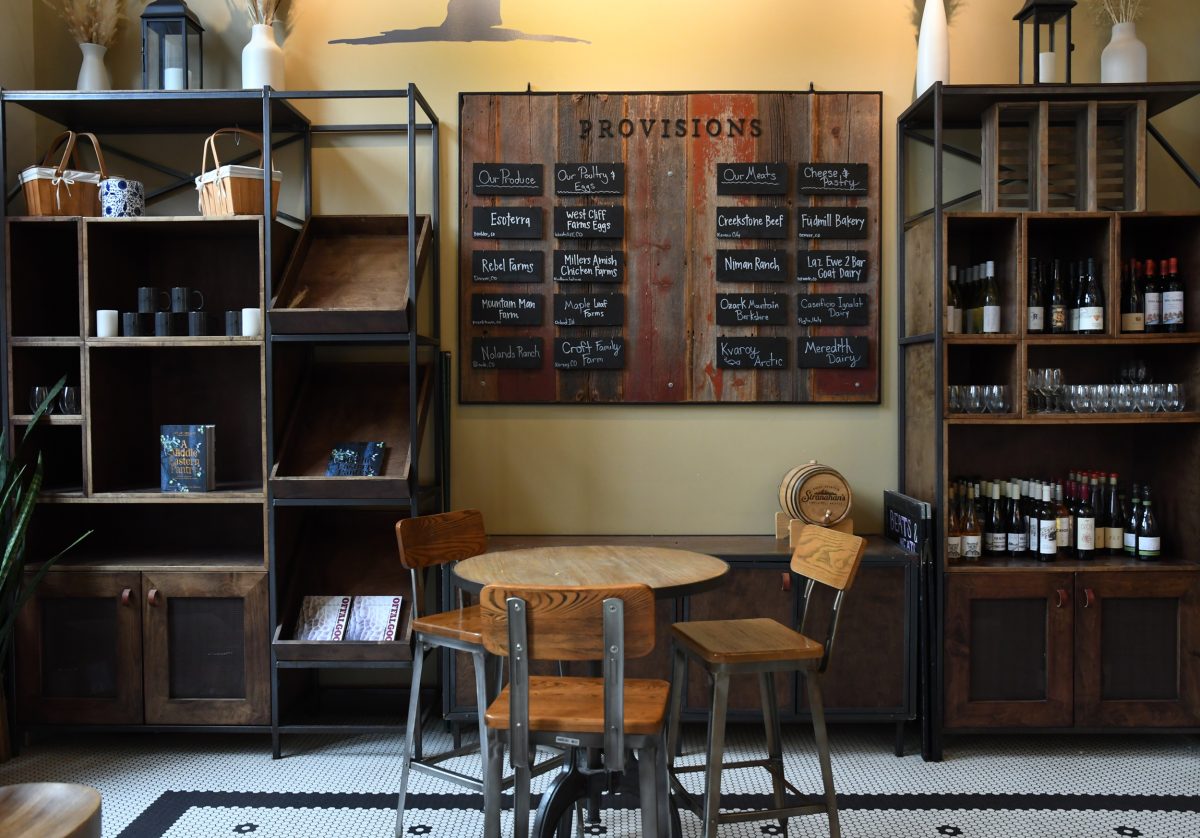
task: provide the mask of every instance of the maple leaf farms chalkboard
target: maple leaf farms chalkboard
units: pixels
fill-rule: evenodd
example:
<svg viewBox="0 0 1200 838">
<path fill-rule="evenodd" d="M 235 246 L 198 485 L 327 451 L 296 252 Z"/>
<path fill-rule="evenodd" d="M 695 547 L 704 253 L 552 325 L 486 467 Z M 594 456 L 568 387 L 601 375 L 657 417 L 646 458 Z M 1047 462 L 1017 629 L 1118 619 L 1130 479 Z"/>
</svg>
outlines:
<svg viewBox="0 0 1200 838">
<path fill-rule="evenodd" d="M 625 299 L 623 294 L 617 293 L 554 294 L 554 325 L 561 327 L 580 327 L 619 326 L 623 325 Z"/>
</svg>

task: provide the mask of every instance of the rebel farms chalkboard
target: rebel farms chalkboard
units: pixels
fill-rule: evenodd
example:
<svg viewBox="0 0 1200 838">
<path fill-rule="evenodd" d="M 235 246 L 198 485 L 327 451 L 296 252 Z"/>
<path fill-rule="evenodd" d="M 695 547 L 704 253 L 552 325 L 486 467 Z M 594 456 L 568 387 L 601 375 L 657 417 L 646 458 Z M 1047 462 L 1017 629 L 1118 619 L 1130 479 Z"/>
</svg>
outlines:
<svg viewBox="0 0 1200 838">
<path fill-rule="evenodd" d="M 465 404 L 879 403 L 880 394 L 880 303 L 882 166 L 881 93 L 765 92 L 734 93 L 485 93 L 460 96 L 459 224 L 459 399 Z"/>
</svg>

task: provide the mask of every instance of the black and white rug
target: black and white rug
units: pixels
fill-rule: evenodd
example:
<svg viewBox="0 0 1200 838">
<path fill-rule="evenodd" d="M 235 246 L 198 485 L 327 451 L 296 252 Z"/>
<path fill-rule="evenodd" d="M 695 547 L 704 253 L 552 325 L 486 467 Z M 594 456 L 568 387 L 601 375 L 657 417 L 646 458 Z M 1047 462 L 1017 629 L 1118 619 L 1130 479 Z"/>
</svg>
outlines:
<svg viewBox="0 0 1200 838">
<path fill-rule="evenodd" d="M 846 838 L 914 838 L 948 836 L 984 838 L 1200 838 L 1200 740 L 1196 737 L 965 737 L 950 740 L 945 763 L 925 764 L 918 755 L 892 757 L 890 727 L 836 727 L 831 730 L 834 769 Z M 286 737 L 287 758 L 271 761 L 265 736 L 108 736 L 98 735 L 38 744 L 0 769 L 0 784 L 54 780 L 85 783 L 102 791 L 105 838 L 211 838 L 249 834 L 257 838 L 386 838 L 394 834 L 395 788 L 399 778 L 399 737 Z M 481 797 L 422 775 L 413 775 L 405 824 L 407 836 L 478 836 L 482 833 Z M 785 758 L 790 779 L 804 791 L 815 791 L 819 783 L 809 730 L 799 726 L 785 729 Z M 766 802 L 770 783 L 764 772 L 748 770 L 725 773 L 722 808 L 750 808 Z M 585 827 L 584 835 L 639 836 L 640 816 L 631 798 L 607 797 L 601 825 Z M 757 756 L 758 730 L 731 728 L 728 759 Z M 722 838 L 784 834 L 774 821 L 723 826 Z M 788 836 L 827 836 L 823 817 L 791 819 Z M 702 729 L 688 730 L 685 762 L 701 762 Z M 700 836 L 700 822 L 686 813 L 681 817 L 685 836 Z M 427 733 L 427 748 L 441 748 L 449 738 L 435 727 Z M 477 758 L 460 760 L 458 769 L 478 771 Z M 535 779 L 535 794 L 550 780 L 545 776 Z M 510 816 L 505 811 L 503 828 L 508 835 Z"/>
</svg>

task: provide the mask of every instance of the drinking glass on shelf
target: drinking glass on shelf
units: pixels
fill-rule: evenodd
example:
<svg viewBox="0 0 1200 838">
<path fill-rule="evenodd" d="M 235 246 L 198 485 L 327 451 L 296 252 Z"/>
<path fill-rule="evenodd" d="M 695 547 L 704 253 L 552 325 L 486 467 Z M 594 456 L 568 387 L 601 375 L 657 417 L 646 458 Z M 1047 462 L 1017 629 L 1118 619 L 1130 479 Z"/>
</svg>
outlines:
<svg viewBox="0 0 1200 838">
<path fill-rule="evenodd" d="M 1046 370 L 1045 390 L 1048 396 L 1049 412 L 1061 412 L 1066 409 L 1063 402 L 1064 380 L 1061 368 L 1051 368 Z"/>
<path fill-rule="evenodd" d="M 961 385 L 952 385 L 948 388 L 949 410 L 950 413 L 960 413 L 963 411 L 962 400 L 962 389 Z"/>
<path fill-rule="evenodd" d="M 986 412 L 994 414 L 1004 413 L 1008 412 L 1006 385 L 988 385 L 985 389 L 984 396 Z"/>
<path fill-rule="evenodd" d="M 1127 383 L 1122 383 L 1113 386 L 1115 392 L 1113 400 L 1113 410 L 1117 412 L 1132 412 L 1134 407 L 1134 385 Z"/>
<path fill-rule="evenodd" d="M 78 415 L 80 412 L 79 388 L 74 386 L 64 386 L 60 393 L 58 400 L 58 406 L 59 412 L 65 415 Z"/>
<path fill-rule="evenodd" d="M 1069 404 L 1072 410 L 1077 413 L 1090 413 L 1093 409 L 1091 397 L 1091 391 L 1089 385 L 1072 385 L 1067 387 Z"/>
<path fill-rule="evenodd" d="M 1185 410 L 1185 397 L 1183 384 L 1179 383 L 1168 383 L 1163 385 L 1164 391 L 1162 402 L 1162 406 L 1166 411 L 1179 412 Z"/>
<path fill-rule="evenodd" d="M 1040 412 L 1040 396 L 1039 392 L 1040 384 L 1040 370 L 1032 368 L 1027 368 L 1026 387 L 1028 398 L 1029 413 L 1035 413 Z"/>
<path fill-rule="evenodd" d="M 30 398 L 30 414 L 36 412 L 39 407 L 49 396 L 51 388 L 46 386 L 35 386 L 31 389 Z M 54 404 L 49 404 L 46 410 L 46 415 L 54 413 Z"/>
<path fill-rule="evenodd" d="M 1134 360 L 1130 362 L 1130 383 L 1141 385 L 1142 384 L 1152 382 L 1152 377 L 1148 368 L 1145 362 L 1141 360 Z"/>
<path fill-rule="evenodd" d="M 1099 384 L 1097 385 L 1090 385 L 1093 412 L 1102 413 L 1110 412 L 1112 403 L 1109 385 Z"/>
<path fill-rule="evenodd" d="M 977 385 L 967 385 L 964 390 L 963 395 L 963 408 L 965 412 L 974 414 L 981 413 L 984 408 L 983 394 L 981 386 Z"/>
<path fill-rule="evenodd" d="M 1150 413 L 1156 410 L 1158 400 L 1154 385 L 1145 383 L 1135 385 L 1135 407 L 1139 412 Z"/>
</svg>

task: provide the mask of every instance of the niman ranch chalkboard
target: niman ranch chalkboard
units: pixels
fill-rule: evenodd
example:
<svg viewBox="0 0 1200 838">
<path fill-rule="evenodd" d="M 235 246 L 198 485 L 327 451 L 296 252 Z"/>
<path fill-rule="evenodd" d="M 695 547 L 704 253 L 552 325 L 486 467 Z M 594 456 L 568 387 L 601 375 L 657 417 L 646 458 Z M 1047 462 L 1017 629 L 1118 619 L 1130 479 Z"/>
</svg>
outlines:
<svg viewBox="0 0 1200 838">
<path fill-rule="evenodd" d="M 459 380 L 463 403 L 878 403 L 880 317 L 881 93 L 751 92 L 747 93 L 547 93 L 463 94 L 460 99 Z"/>
</svg>

